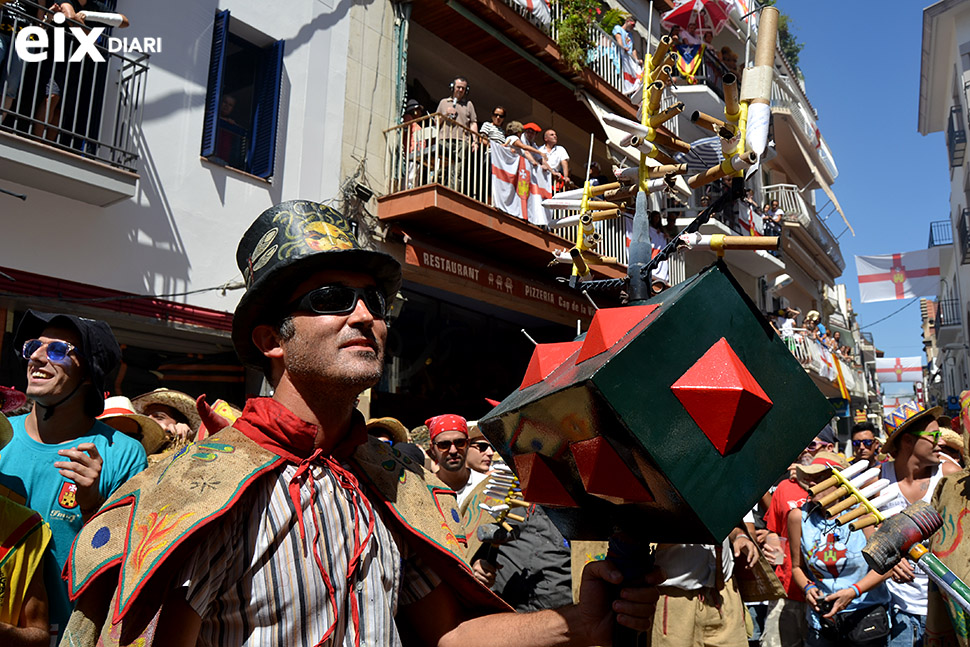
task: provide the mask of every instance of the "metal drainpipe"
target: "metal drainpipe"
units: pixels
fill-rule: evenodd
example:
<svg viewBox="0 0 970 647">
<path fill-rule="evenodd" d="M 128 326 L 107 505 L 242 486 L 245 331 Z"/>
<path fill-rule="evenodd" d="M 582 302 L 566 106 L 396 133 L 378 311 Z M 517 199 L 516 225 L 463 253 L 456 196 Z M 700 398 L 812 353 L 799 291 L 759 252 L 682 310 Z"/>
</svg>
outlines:
<svg viewBox="0 0 970 647">
<path fill-rule="evenodd" d="M 395 119 L 395 124 L 401 119 L 405 103 L 406 89 L 408 50 L 409 22 L 413 4 L 409 1 L 393 3 L 395 18 L 394 31 L 397 48 L 397 72 L 395 84 L 395 97 L 397 112 Z"/>
</svg>

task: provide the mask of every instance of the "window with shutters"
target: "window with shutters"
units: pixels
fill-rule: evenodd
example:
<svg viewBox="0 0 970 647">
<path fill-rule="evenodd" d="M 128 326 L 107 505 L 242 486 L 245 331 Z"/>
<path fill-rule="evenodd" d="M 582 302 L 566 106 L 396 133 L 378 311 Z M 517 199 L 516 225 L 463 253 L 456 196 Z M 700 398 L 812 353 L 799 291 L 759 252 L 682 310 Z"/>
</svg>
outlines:
<svg viewBox="0 0 970 647">
<path fill-rule="evenodd" d="M 213 162 L 241 170 L 263 178 L 272 177 L 274 168 L 284 43 L 265 38 L 263 43 L 250 27 L 232 24 L 229 10 L 215 14 L 202 139 L 202 156 Z"/>
</svg>

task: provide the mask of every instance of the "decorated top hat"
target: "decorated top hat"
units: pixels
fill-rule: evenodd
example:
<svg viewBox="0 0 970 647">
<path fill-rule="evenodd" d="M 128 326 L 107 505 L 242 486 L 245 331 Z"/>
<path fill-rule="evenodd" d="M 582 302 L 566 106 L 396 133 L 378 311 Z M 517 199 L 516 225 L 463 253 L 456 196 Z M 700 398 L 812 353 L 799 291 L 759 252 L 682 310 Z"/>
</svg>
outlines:
<svg viewBox="0 0 970 647">
<path fill-rule="evenodd" d="M 328 269 L 356 271 L 371 275 L 387 297 L 392 297 L 400 287 L 402 279 L 400 264 L 388 254 L 363 248 L 353 233 L 349 222 L 337 211 L 325 205 L 305 200 L 294 200 L 281 203 L 264 211 L 244 234 L 237 249 L 236 262 L 245 280 L 247 288 L 234 313 L 232 335 L 233 344 L 243 363 L 259 367 L 264 358 L 252 341 L 252 330 L 259 324 L 273 322 L 284 315 L 282 309 L 290 298 L 292 289 L 315 272 Z"/>
<path fill-rule="evenodd" d="M 918 422 L 923 421 L 927 423 L 940 417 L 942 413 L 942 407 L 934 407 L 927 410 L 924 405 L 911 400 L 892 410 L 885 416 L 884 421 L 888 437 L 883 446 L 883 452 L 890 455 L 897 449 L 896 444 L 901 435 L 912 429 Z"/>
</svg>

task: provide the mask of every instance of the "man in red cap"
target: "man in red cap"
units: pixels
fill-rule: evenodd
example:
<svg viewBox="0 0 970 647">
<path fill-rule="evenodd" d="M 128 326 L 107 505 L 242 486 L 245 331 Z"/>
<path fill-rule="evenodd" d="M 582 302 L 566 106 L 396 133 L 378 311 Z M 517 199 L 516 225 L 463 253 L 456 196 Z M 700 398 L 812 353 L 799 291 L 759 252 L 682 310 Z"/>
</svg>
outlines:
<svg viewBox="0 0 970 647">
<path fill-rule="evenodd" d="M 610 642 L 614 622 L 643 632 L 648 626 L 657 594 L 649 588 L 620 588 L 622 574 L 606 561 L 585 568 L 579 605 L 518 616 L 475 579 L 463 559 L 453 492 L 430 482 L 422 467 L 379 439 L 368 439 L 365 422 L 355 407 L 359 393 L 379 382 L 384 362 L 387 305 L 401 285 L 401 265 L 389 255 L 361 248 L 344 216 L 321 204 L 301 200 L 282 203 L 265 211 L 243 236 L 236 257 L 248 287 L 235 311 L 232 340 L 243 362 L 261 367 L 273 388 L 273 397 L 251 399 L 233 425 L 148 470 L 122 487 L 87 524 L 75 544 L 66 576 L 77 607 L 64 635 L 64 645 L 318 645 L 328 646 L 398 645 L 602 645 Z"/>
</svg>

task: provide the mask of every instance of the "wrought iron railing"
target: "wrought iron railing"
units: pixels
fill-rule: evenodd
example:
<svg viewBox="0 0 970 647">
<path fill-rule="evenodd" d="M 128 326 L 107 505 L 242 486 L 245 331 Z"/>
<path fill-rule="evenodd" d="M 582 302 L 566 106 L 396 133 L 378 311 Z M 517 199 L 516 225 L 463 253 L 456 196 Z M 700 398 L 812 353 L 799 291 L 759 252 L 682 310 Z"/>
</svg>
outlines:
<svg viewBox="0 0 970 647">
<path fill-rule="evenodd" d="M 947 146 L 951 168 L 960 167 L 964 161 L 967 144 L 966 130 L 964 125 L 962 112 L 959 105 L 951 107 L 948 121 L 947 132 Z"/>
<path fill-rule="evenodd" d="M 7 55 L 0 63 L 0 95 L 2 102 L 0 113 L 0 130 L 76 153 L 126 170 L 135 170 L 138 157 L 137 142 L 142 122 L 146 80 L 149 67 L 147 54 L 122 54 L 109 51 L 103 35 L 95 47 L 105 62 L 97 62 L 82 52 L 86 48 L 70 35 L 64 36 L 64 55 L 38 62 L 26 62 L 17 55 L 15 44 L 17 35 L 27 26 L 43 29 L 52 43 L 56 41 L 51 30 L 83 25 L 68 20 L 63 26 L 56 26 L 35 18 L 32 11 L 24 12 L 10 3 L 0 6 L 0 35 L 8 46 Z M 17 6 L 40 7 L 24 0 Z M 79 61 L 69 62 L 77 50 Z M 58 50 L 51 44 L 50 53 L 55 54 Z"/>
<path fill-rule="evenodd" d="M 930 223 L 930 227 L 928 247 L 932 247 L 952 244 L 953 240 L 951 223 L 947 220 L 941 221 L 934 221 Z"/>
<path fill-rule="evenodd" d="M 500 145 L 486 140 L 476 133 L 435 112 L 434 114 L 393 127 L 385 131 L 387 150 L 386 163 L 387 193 L 395 193 L 435 184 L 440 185 L 487 205 L 494 207 L 492 187 L 495 177 L 492 165 L 491 147 Z M 594 252 L 623 264 L 627 263 L 626 223 L 622 218 L 595 223 L 601 241 Z M 575 240 L 575 227 L 557 229 L 556 233 L 570 240 Z M 564 211 L 548 210 L 549 223 L 571 214 Z"/>
<path fill-rule="evenodd" d="M 803 199 L 797 186 L 789 184 L 778 184 L 764 187 L 765 198 L 767 202 L 778 200 L 780 208 L 784 211 L 786 220 L 797 222 L 807 230 L 812 237 L 840 269 L 844 271 L 845 263 L 838 242 L 824 223 L 818 217 L 813 207 Z"/>
<path fill-rule="evenodd" d="M 960 311 L 960 301 L 957 299 L 942 299 L 937 302 L 937 315 L 935 319 L 935 328 L 938 333 L 940 328 L 952 326 L 958 326 L 961 324 Z"/>
<path fill-rule="evenodd" d="M 794 356 L 805 369 L 818 375 L 822 378 L 837 384 L 840 373 L 849 394 L 865 398 L 865 382 L 860 370 L 840 358 L 816 340 L 798 333 L 788 340 L 788 345 Z"/>
<path fill-rule="evenodd" d="M 957 225 L 957 230 L 959 245 L 959 252 L 961 260 L 961 264 L 966 264 L 970 263 L 970 210 L 964 208 L 959 217 Z"/>
</svg>

